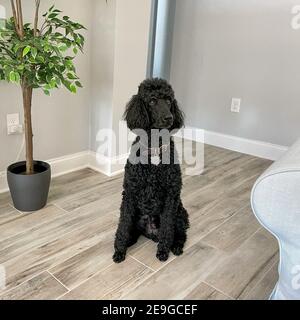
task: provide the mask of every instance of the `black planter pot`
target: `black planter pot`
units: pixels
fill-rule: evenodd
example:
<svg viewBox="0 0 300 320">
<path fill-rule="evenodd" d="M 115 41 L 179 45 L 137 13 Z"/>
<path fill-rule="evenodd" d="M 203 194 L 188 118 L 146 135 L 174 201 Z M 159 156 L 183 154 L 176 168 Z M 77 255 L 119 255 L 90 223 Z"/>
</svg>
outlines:
<svg viewBox="0 0 300 320">
<path fill-rule="evenodd" d="M 26 172 L 26 161 L 11 164 L 7 170 L 7 178 L 9 187 L 14 205 L 16 209 L 22 211 L 27 212 L 31 212 L 36 211 L 42 208 L 46 205 L 47 201 L 51 177 L 51 168 L 49 164 L 41 161 L 34 161 L 34 174 L 30 175 L 23 174 Z"/>
</svg>

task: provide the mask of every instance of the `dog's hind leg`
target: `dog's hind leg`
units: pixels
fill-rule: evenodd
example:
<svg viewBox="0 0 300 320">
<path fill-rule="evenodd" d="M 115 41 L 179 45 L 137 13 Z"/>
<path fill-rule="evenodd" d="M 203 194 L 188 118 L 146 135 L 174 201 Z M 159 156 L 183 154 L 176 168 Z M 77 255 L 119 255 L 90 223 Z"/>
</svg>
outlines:
<svg viewBox="0 0 300 320">
<path fill-rule="evenodd" d="M 171 250 L 173 254 L 178 256 L 182 254 L 185 243 L 187 239 L 187 230 L 189 227 L 189 222 L 188 215 L 186 209 L 182 206 L 182 202 L 179 206 L 177 215 L 176 216 L 175 220 L 174 241 Z"/>
</svg>

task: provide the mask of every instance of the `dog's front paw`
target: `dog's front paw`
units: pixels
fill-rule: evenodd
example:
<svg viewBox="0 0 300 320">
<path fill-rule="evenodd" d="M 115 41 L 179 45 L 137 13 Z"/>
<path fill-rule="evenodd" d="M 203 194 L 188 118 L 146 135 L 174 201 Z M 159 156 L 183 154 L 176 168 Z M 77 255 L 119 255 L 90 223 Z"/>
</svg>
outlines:
<svg viewBox="0 0 300 320">
<path fill-rule="evenodd" d="M 169 256 L 169 252 L 165 250 L 158 250 L 156 255 L 157 259 L 161 261 L 162 262 L 164 262 L 168 260 Z"/>
<path fill-rule="evenodd" d="M 176 256 L 179 256 L 183 254 L 183 248 L 181 246 L 178 246 L 171 248 L 172 253 Z"/>
<path fill-rule="evenodd" d="M 126 255 L 127 254 L 120 251 L 116 251 L 113 256 L 113 261 L 116 263 L 120 263 L 125 260 Z"/>
</svg>

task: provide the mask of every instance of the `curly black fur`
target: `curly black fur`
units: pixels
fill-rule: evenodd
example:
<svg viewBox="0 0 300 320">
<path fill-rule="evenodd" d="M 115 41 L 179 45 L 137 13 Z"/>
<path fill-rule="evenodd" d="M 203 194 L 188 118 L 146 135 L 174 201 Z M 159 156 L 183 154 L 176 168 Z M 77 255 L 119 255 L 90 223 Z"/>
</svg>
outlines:
<svg viewBox="0 0 300 320">
<path fill-rule="evenodd" d="M 186 231 L 189 226 L 188 214 L 183 205 L 181 199 L 182 180 L 180 167 L 176 160 L 176 151 L 172 137 L 167 152 L 170 159 L 170 164 L 163 164 L 155 165 L 150 163 L 146 164 L 141 163 L 133 164 L 129 160 L 125 166 L 124 189 L 119 223 L 115 239 L 115 252 L 113 258 L 114 262 L 118 263 L 125 260 L 127 248 L 137 242 L 138 238 L 142 234 L 158 243 L 157 258 L 162 261 L 166 261 L 171 250 L 175 255 L 181 255 L 187 238 Z M 138 92 L 127 105 L 124 117 L 130 130 L 143 129 L 149 134 L 148 138 L 151 142 L 151 129 L 166 129 L 170 130 L 180 129 L 184 124 L 184 117 L 178 106 L 172 87 L 163 79 L 148 79 L 141 84 Z M 132 146 L 139 146 L 139 154 L 140 156 L 144 146 L 141 142 L 142 138 L 138 136 Z M 147 154 L 149 161 L 152 156 Z M 164 156 L 160 153 L 160 159 Z M 133 147 L 131 153 L 135 152 Z"/>
</svg>

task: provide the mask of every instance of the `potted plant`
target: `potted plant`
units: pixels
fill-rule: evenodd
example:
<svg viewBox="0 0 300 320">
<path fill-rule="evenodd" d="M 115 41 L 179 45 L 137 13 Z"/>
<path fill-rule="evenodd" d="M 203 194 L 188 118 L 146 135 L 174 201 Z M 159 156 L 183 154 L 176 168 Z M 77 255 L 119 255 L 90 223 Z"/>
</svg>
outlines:
<svg viewBox="0 0 300 320">
<path fill-rule="evenodd" d="M 34 12 L 35 12 L 33 24 L 23 22 L 22 0 L 11 0 L 11 5 L 13 17 L 7 20 L 4 27 L 0 28 L 0 80 L 4 80 L 21 86 L 23 101 L 26 154 L 26 161 L 15 163 L 8 167 L 7 172 L 8 182 L 14 205 L 18 210 L 29 212 L 38 210 L 46 205 L 51 177 L 51 169 L 49 164 L 42 161 L 35 161 L 33 155 L 33 137 L 31 113 L 33 90 L 41 88 L 46 95 L 50 95 L 50 90 L 64 86 L 72 93 L 76 93 L 78 87 L 82 87 L 76 72 L 73 61 L 79 51 L 83 51 L 84 39 L 79 30 L 86 29 L 80 23 L 74 22 L 67 16 L 62 16 L 61 11 L 52 6 L 43 16 L 43 22 L 39 28 L 39 20 L 40 0 L 35 0 Z"/>
</svg>

